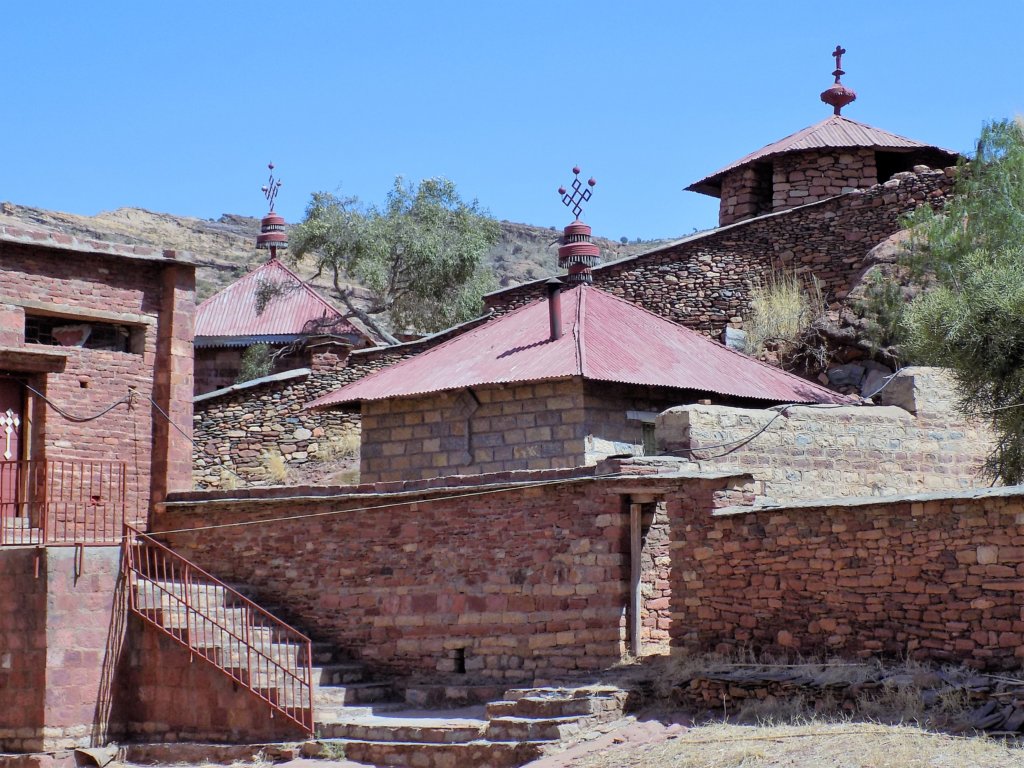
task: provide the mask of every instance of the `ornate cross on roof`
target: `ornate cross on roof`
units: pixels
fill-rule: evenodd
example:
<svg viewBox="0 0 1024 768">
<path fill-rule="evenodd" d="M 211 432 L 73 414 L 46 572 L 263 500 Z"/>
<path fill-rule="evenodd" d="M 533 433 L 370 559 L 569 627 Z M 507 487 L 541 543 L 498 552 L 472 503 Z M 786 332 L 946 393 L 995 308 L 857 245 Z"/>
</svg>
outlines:
<svg viewBox="0 0 1024 768">
<path fill-rule="evenodd" d="M 836 60 L 836 68 L 833 74 L 835 78 L 835 84 L 840 84 L 840 77 L 845 73 L 841 67 L 841 58 L 847 51 L 839 45 L 837 45 L 835 50 L 832 55 Z"/>
<path fill-rule="evenodd" d="M 573 192 L 570 194 L 564 186 L 559 187 L 558 192 L 562 198 L 562 202 L 573 211 L 575 218 L 578 220 L 582 211 L 582 204 L 588 201 L 592 195 L 592 189 L 596 184 L 596 180 L 592 177 L 586 182 L 589 188 L 584 189 L 579 177 L 580 169 L 577 165 L 572 168 L 575 178 L 571 185 Z"/>
<path fill-rule="evenodd" d="M 831 55 L 836 59 L 836 68 L 833 73 L 834 77 L 834 84 L 819 95 L 821 100 L 834 107 L 834 115 L 840 116 L 842 108 L 856 99 L 856 93 L 842 84 L 840 78 L 845 73 L 841 67 L 841 58 L 847 51 L 838 44 L 835 50 Z"/>
<path fill-rule="evenodd" d="M 274 205 L 277 194 L 282 182 L 279 180 L 275 180 L 273 174 L 274 165 L 272 162 L 267 165 L 271 172 L 269 178 L 268 184 L 263 186 L 261 189 L 269 203 L 269 211 L 274 212 Z"/>
</svg>

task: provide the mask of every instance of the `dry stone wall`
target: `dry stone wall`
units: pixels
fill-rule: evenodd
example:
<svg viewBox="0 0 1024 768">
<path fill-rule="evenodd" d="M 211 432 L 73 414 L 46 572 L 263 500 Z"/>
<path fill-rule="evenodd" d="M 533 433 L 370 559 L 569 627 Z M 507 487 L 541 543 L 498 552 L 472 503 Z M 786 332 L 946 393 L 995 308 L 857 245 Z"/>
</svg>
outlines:
<svg viewBox="0 0 1024 768">
<path fill-rule="evenodd" d="M 818 279 L 829 301 L 843 300 L 851 287 L 851 282 L 864 268 L 867 251 L 900 228 L 901 217 L 922 204 L 938 205 L 950 191 L 955 169 L 898 173 L 883 184 L 690 236 L 672 245 L 651 252 L 596 267 L 593 272 L 594 285 L 681 324 L 718 338 L 726 326 L 741 327 L 749 312 L 750 286 L 774 269 L 793 269 Z M 543 296 L 542 280 L 488 295 L 486 305 L 500 315 Z"/>
<path fill-rule="evenodd" d="M 229 488 L 252 484 L 275 484 L 285 480 L 290 469 L 300 468 L 357 446 L 359 442 L 360 415 L 358 404 L 323 410 L 305 410 L 304 405 L 338 388 L 439 344 L 480 323 L 480 319 L 418 341 L 399 345 L 346 352 L 326 346 L 313 353 L 311 367 L 254 381 L 197 397 L 194 401 L 193 426 L 195 441 L 193 456 L 193 486 L 197 488 Z"/>
<path fill-rule="evenodd" d="M 667 507 L 672 529 L 672 639 L 676 648 L 702 651 L 771 653 L 777 656 L 823 653 L 865 658 L 875 656 L 961 662 L 989 670 L 1019 669 L 1024 657 L 1024 619 L 1021 614 L 1021 597 L 1024 592 L 1024 499 L 1019 488 L 970 491 L 946 496 L 911 496 L 889 501 L 813 503 L 753 511 L 748 508 L 693 515 L 672 499 Z"/>
</svg>

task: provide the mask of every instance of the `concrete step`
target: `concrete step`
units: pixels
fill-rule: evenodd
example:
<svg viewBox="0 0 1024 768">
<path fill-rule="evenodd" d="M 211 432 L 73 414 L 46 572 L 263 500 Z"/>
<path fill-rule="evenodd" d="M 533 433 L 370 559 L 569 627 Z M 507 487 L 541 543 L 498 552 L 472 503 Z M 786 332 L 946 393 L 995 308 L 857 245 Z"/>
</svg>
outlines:
<svg viewBox="0 0 1024 768">
<path fill-rule="evenodd" d="M 486 733 L 486 738 L 496 742 L 519 741 L 555 741 L 577 735 L 582 729 L 580 717 L 525 718 L 521 717 L 504 716 L 490 719 Z"/>
<path fill-rule="evenodd" d="M 446 744 L 417 742 L 371 741 L 338 739 L 334 740 L 317 740 L 316 745 L 333 745 L 336 754 L 343 750 L 346 760 L 377 766 L 401 766 L 419 768 L 516 768 L 542 756 L 545 743 L 499 743 L 480 741 Z M 304 754 L 317 755 L 316 747 L 310 747 L 308 753 L 304 744 Z"/>
</svg>

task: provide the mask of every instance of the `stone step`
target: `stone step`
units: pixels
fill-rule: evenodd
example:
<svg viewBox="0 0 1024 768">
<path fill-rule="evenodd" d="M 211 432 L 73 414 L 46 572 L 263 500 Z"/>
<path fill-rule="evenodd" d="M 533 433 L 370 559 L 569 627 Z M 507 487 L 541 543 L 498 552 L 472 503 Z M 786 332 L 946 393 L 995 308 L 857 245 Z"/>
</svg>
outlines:
<svg viewBox="0 0 1024 768">
<path fill-rule="evenodd" d="M 582 730 L 581 717 L 526 718 L 522 717 L 505 716 L 490 719 L 486 734 L 487 739 L 498 742 L 517 741 L 554 741 L 577 735 Z"/>
<path fill-rule="evenodd" d="M 387 742 L 338 739 L 334 740 L 321 740 L 313 744 L 334 745 L 334 755 L 344 751 L 345 759 L 374 766 L 396 766 L 420 768 L 476 768 L 516 768 L 540 757 L 545 747 L 545 743 L 529 742 L 518 743 L 477 741 L 449 744 L 414 742 Z M 317 755 L 316 747 L 311 747 L 307 753 L 305 744 L 303 754 Z M 326 750 L 319 754 L 332 754 Z"/>
<path fill-rule="evenodd" d="M 559 717 L 584 716 L 593 714 L 598 702 L 592 699 L 553 699 L 545 698 L 526 697 L 513 701 L 494 701 L 487 705 L 487 718 L 493 718 L 510 716 L 525 717 Z"/>
<path fill-rule="evenodd" d="M 366 670 L 364 666 L 356 662 L 326 664 L 312 667 L 313 685 L 329 686 L 359 683 L 365 681 Z"/>
<path fill-rule="evenodd" d="M 480 707 L 473 707 L 469 711 L 439 712 L 415 710 L 396 710 L 386 714 L 378 713 L 361 716 L 349 716 L 338 722 L 330 723 L 318 723 L 317 732 L 325 738 L 343 738 L 351 740 L 385 742 L 460 743 L 481 740 L 487 727 L 487 721 L 479 717 L 462 716 L 483 714 Z"/>
<path fill-rule="evenodd" d="M 405 700 L 410 706 L 425 708 L 464 706 L 487 703 L 503 697 L 505 689 L 504 685 L 431 684 L 416 684 L 407 684 L 405 691 Z"/>
<path fill-rule="evenodd" d="M 332 725 L 341 722 L 345 722 L 357 718 L 378 715 L 389 712 L 401 710 L 406 708 L 404 702 L 392 701 L 361 705 L 348 705 L 340 703 L 320 703 L 316 705 L 315 718 L 318 726 Z"/>
<path fill-rule="evenodd" d="M 590 716 L 611 719 L 621 716 L 628 694 L 622 690 L 614 693 L 604 693 L 587 696 L 540 695 L 524 696 L 514 700 L 496 701 L 488 704 L 487 713 L 488 717 L 516 716 L 521 717 L 542 717 Z"/>
<path fill-rule="evenodd" d="M 314 705 L 320 705 L 329 706 L 383 702 L 393 698 L 395 693 L 393 685 L 388 682 L 362 682 L 343 685 L 317 686 L 314 690 Z"/>
</svg>

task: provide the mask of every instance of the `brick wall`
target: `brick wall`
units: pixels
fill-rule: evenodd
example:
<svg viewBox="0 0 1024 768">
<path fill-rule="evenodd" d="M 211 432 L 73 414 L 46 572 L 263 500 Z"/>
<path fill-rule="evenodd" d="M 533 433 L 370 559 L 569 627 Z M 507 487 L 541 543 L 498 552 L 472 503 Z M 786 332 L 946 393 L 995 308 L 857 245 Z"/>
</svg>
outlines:
<svg viewBox="0 0 1024 768">
<path fill-rule="evenodd" d="M 956 413 L 953 383 L 948 373 L 939 369 L 905 368 L 880 395 L 886 402 L 900 402 L 903 406 L 791 407 L 780 417 L 778 411 L 695 405 L 673 408 L 657 417 L 657 438 L 660 451 L 694 460 L 699 468 L 748 472 L 764 484 L 764 494 L 777 500 L 856 496 L 885 496 L 910 492 L 945 489 L 954 490 L 990 484 L 980 469 L 993 444 L 990 431 L 983 424 L 966 420 Z"/>
<path fill-rule="evenodd" d="M 469 474 L 584 465 L 584 401 L 582 380 L 575 379 L 530 384 L 474 388 L 472 396 L 466 389 L 427 396 L 365 402 L 362 406 L 362 437 L 360 475 L 362 482 L 425 478 L 456 474 Z"/>
<path fill-rule="evenodd" d="M 368 482 L 426 478 L 454 474 L 469 474 L 591 465 L 609 455 L 642 451 L 642 422 L 628 419 L 629 410 L 655 412 L 690 399 L 690 394 L 679 390 L 587 381 L 578 379 L 483 387 L 424 396 L 362 403 L 361 481 Z"/>
<path fill-rule="evenodd" d="M 749 291 L 752 284 L 773 268 L 786 267 L 817 276 L 829 300 L 843 299 L 865 265 L 865 256 L 871 248 L 899 229 L 902 216 L 924 203 L 939 204 L 950 191 L 954 169 L 898 174 L 884 183 L 866 189 L 687 237 L 675 244 L 648 253 L 599 266 L 593 270 L 594 285 L 681 324 L 718 337 L 727 325 L 741 328 L 749 310 Z M 500 314 L 544 296 L 543 281 L 537 281 L 485 296 L 487 306 Z"/>
<path fill-rule="evenodd" d="M 1018 487 L 936 496 L 913 496 L 885 502 L 810 503 L 760 511 L 740 510 L 693 514 L 671 499 L 667 507 L 672 531 L 672 644 L 684 649 L 807 655 L 822 653 L 861 657 L 879 656 L 962 662 L 990 670 L 1019 669 L 1024 657 L 1024 621 L 1021 616 L 1021 596 L 1024 591 L 1024 499 Z"/>
<path fill-rule="evenodd" d="M 120 670 L 117 715 L 124 737 L 151 742 L 197 741 L 231 743 L 245 743 L 303 739 L 303 730 L 280 717 L 271 717 L 271 710 L 264 702 L 201 659 L 191 659 L 188 649 L 132 615 L 128 620 L 126 649 Z"/>
<path fill-rule="evenodd" d="M 724 478 L 649 480 L 637 476 L 623 489 L 615 480 L 583 479 L 534 487 L 515 487 L 476 496 L 504 476 L 478 476 L 471 485 L 396 495 L 307 495 L 313 489 L 248 489 L 233 502 L 224 491 L 176 495 L 159 519 L 167 530 L 272 518 L 272 524 L 168 534 L 171 546 L 224 580 L 254 586 L 261 601 L 288 607 L 288 618 L 315 638 L 334 642 L 371 666 L 397 672 L 433 675 L 452 673 L 457 649 L 465 649 L 467 672 L 475 678 L 526 680 L 604 668 L 620 660 L 624 647 L 626 602 L 629 581 L 628 494 L 672 487 L 681 507 L 710 509 L 717 493 L 734 481 Z M 528 473 L 534 482 L 570 477 L 564 473 Z M 326 512 L 331 514 L 281 521 L 280 517 Z"/>
<path fill-rule="evenodd" d="M 17 343 L 16 347 L 32 352 L 62 352 L 67 362 L 61 372 L 39 373 L 13 353 L 0 362 L 0 369 L 22 375 L 56 405 L 75 416 L 92 416 L 134 391 L 135 402 L 122 404 L 99 418 L 81 423 L 66 418 L 34 396 L 28 395 L 32 423 L 26 426 L 34 439 L 32 458 L 79 460 L 125 461 L 129 467 L 128 516 L 145 521 L 152 493 L 159 497 L 167 487 L 180 489 L 190 487 L 189 442 L 150 405 L 151 396 L 186 434 L 190 433 L 191 339 L 194 308 L 194 269 L 192 264 L 125 258 L 89 251 L 59 251 L 20 243 L 0 242 L 0 301 L 17 306 L 17 313 L 66 316 L 70 323 L 91 321 L 127 326 L 136 338 L 128 352 Z"/>
</svg>

